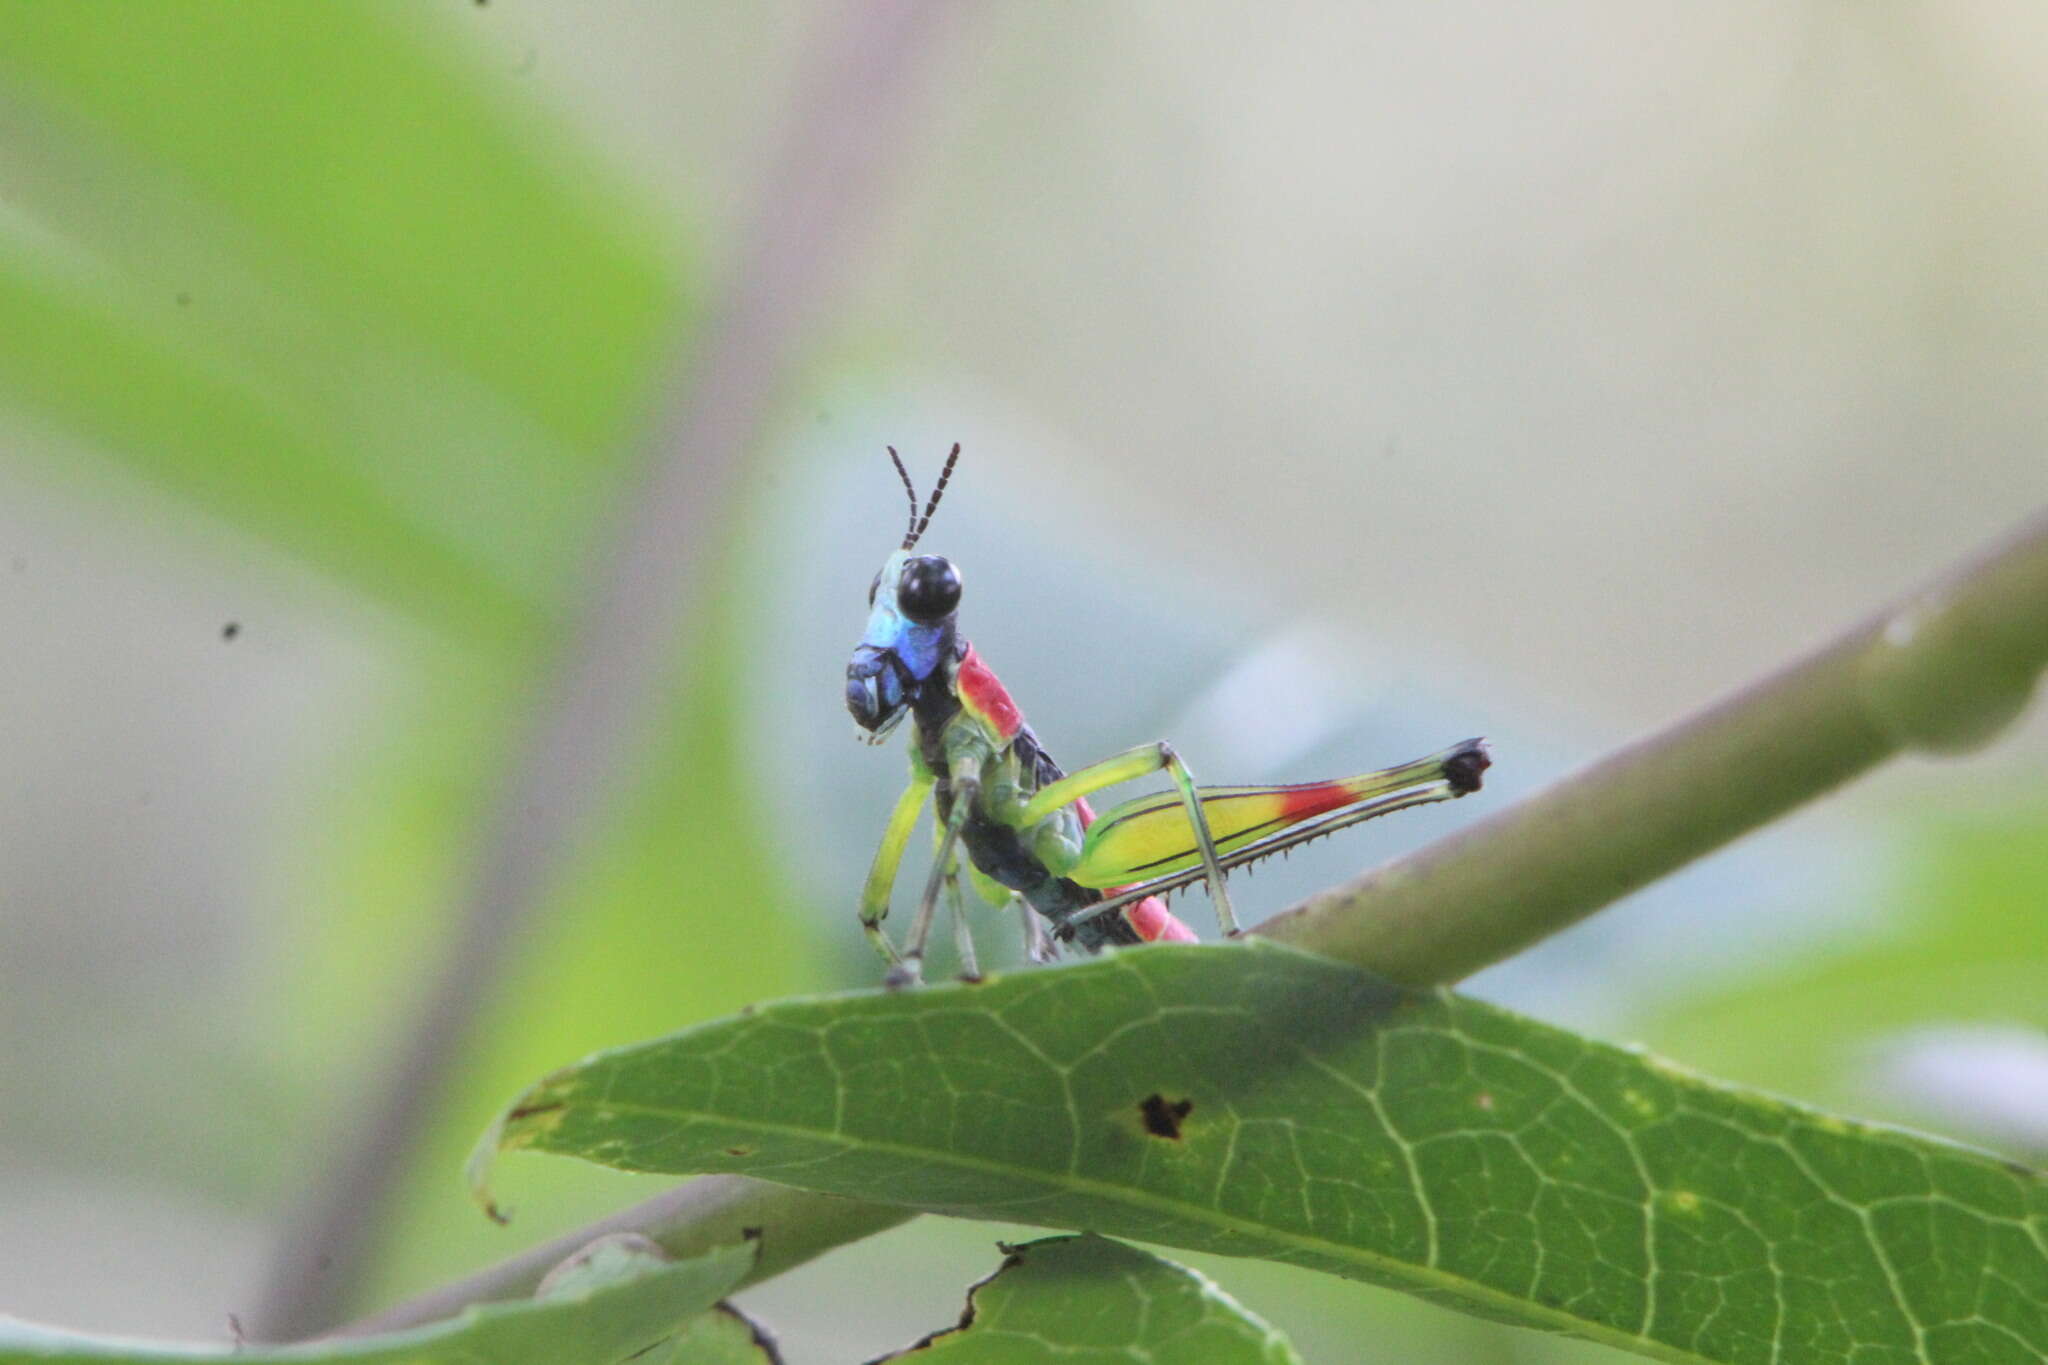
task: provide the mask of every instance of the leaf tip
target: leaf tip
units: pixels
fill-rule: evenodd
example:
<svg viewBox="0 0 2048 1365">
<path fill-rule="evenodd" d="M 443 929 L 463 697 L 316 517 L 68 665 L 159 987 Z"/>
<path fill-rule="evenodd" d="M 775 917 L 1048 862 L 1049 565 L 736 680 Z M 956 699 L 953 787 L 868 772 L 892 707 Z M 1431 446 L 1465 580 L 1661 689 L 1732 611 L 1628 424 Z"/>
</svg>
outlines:
<svg viewBox="0 0 2048 1365">
<path fill-rule="evenodd" d="M 522 1094 L 487 1127 L 478 1140 L 465 1164 L 465 1177 L 472 1198 L 492 1221 L 502 1224 L 509 1222 L 509 1212 L 497 1204 L 489 1188 L 488 1176 L 498 1154 L 534 1145 L 544 1136 L 558 1126 L 567 1115 L 568 1103 L 549 1087 L 552 1077 Z"/>
<path fill-rule="evenodd" d="M 509 1222 L 509 1213 L 499 1206 L 489 1186 L 489 1172 L 497 1154 L 503 1120 L 499 1119 L 485 1132 L 471 1152 L 465 1164 L 465 1179 L 471 1199 L 491 1221 L 502 1226 Z"/>
</svg>

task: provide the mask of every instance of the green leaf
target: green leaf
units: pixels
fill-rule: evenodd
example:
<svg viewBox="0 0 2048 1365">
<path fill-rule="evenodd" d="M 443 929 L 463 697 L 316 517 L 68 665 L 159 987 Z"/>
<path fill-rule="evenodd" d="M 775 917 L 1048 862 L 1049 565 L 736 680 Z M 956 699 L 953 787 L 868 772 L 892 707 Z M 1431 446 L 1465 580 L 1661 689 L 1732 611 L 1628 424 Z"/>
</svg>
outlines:
<svg viewBox="0 0 2048 1365">
<path fill-rule="evenodd" d="M 669 1265 L 617 1267 L 536 1299 L 470 1307 L 454 1319 L 401 1333 L 273 1348 L 175 1346 L 88 1337 L 0 1319 L 0 1365 L 49 1365 L 67 1362 L 132 1362 L 136 1365 L 199 1359 L 233 1360 L 238 1365 L 294 1365 L 298 1362 L 332 1362 L 365 1365 L 614 1365 L 661 1345 L 677 1333 L 695 1334 L 696 1320 L 750 1271 L 759 1250 L 751 1241 Z"/>
<path fill-rule="evenodd" d="M 1196 1272 L 1111 1240 L 1085 1235 L 1046 1239 L 1012 1248 L 999 1271 L 970 1291 L 967 1310 L 957 1328 L 938 1333 L 892 1359 L 968 1363 L 972 1365 L 1116 1365 L 1133 1360 L 1187 1360 L 1212 1365 L 1299 1365 L 1300 1359 L 1283 1337 Z"/>
<path fill-rule="evenodd" d="M 12 451 L 69 473 L 81 441 L 158 487 L 429 623 L 443 637 L 490 646 L 527 643 L 535 614 L 557 608 L 592 514 L 615 478 L 662 346 L 679 324 L 682 273 L 657 248 L 656 216 L 628 200 L 513 83 L 422 11 L 368 7 L 135 6 L 0 0 L 0 71 L 15 115 L 0 132 L 11 170 L 0 214 L 0 410 L 17 409 L 66 441 L 18 443 Z"/>
<path fill-rule="evenodd" d="M 634 1360 L 632 1365 L 783 1365 L 767 1334 L 731 1304 L 721 1303 L 685 1324 L 668 1343 Z"/>
<path fill-rule="evenodd" d="M 2048 1348 L 2048 1188 L 2037 1175 L 1973 1151 L 1814 1113 L 1450 994 L 1408 994 L 1336 962 L 1257 942 L 1225 947 L 1149 947 L 1070 967 L 961 986 L 790 1002 L 585 1061 L 529 1090 L 479 1149 L 532 1147 L 644 1172 L 740 1171 L 802 1187 L 964 1215 L 1078 1228 L 1207 1251 L 1270 1258 L 1410 1290 L 1458 1308 L 1682 1361 L 2038 1361 Z"/>
</svg>

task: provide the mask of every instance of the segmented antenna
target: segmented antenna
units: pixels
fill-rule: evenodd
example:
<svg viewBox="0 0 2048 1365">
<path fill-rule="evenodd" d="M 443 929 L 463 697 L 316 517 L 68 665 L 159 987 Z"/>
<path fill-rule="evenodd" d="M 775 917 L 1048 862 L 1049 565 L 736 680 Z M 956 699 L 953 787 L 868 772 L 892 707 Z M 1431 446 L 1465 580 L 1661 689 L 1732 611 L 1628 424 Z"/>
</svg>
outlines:
<svg viewBox="0 0 2048 1365">
<path fill-rule="evenodd" d="M 960 443 L 954 442 L 941 474 L 924 507 L 922 515 L 915 520 L 910 533 L 902 548 L 907 550 L 913 547 L 928 525 L 940 501 L 961 452 Z"/>
<path fill-rule="evenodd" d="M 901 548 L 905 550 L 912 548 L 920 528 L 918 524 L 918 500 L 911 477 L 893 445 L 886 447 L 906 491 L 909 504 L 909 515 L 908 528 Z"/>
</svg>

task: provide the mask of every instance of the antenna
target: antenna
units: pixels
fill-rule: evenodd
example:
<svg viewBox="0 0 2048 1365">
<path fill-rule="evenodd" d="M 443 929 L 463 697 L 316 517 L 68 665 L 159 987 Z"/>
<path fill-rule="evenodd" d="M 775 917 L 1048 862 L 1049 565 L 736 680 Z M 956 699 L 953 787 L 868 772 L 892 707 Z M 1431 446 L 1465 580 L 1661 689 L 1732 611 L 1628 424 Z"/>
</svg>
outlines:
<svg viewBox="0 0 2048 1365">
<path fill-rule="evenodd" d="M 961 452 L 961 445 L 955 441 L 943 467 L 942 472 L 924 507 L 922 515 L 914 520 L 911 531 L 902 548 L 907 550 L 913 547 L 928 525 L 941 499 Z M 915 497 L 913 492 L 913 509 L 915 506 Z M 905 478 L 908 487 L 907 474 Z"/>
<path fill-rule="evenodd" d="M 918 501 L 912 480 L 902 460 L 893 446 L 888 446 L 887 450 L 901 479 L 909 500 L 909 515 L 908 528 L 901 548 L 905 550 L 912 548 L 921 529 L 918 524 Z"/>
</svg>

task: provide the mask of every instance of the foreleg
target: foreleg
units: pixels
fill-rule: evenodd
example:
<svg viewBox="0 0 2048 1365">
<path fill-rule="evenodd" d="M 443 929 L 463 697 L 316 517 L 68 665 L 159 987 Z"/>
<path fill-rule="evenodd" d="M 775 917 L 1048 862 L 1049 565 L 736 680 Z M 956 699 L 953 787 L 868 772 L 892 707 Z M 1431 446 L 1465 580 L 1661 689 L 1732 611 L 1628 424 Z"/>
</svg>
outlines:
<svg viewBox="0 0 2048 1365">
<path fill-rule="evenodd" d="M 922 960 L 934 918 L 938 900 L 947 879 L 949 865 L 955 854 L 960 832 L 970 817 L 979 791 L 979 779 L 956 772 L 951 782 L 951 802 L 948 816 L 941 829 L 938 854 L 926 883 L 902 953 L 886 976 L 885 983 L 893 988 L 915 984 L 921 979 Z"/>
<path fill-rule="evenodd" d="M 858 911 L 860 920 L 868 939 L 885 961 L 893 965 L 900 961 L 899 955 L 880 926 L 888 912 L 894 884 L 903 854 L 924 805 L 933 790 L 933 778 L 914 766 L 913 779 L 896 804 L 863 889 Z"/>
</svg>

